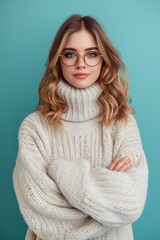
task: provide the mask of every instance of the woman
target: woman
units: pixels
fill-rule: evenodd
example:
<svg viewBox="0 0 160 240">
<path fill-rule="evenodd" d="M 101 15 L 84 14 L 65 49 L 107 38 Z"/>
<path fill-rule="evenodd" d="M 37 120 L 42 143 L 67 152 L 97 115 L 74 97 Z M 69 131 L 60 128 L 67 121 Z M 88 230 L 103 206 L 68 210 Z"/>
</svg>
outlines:
<svg viewBox="0 0 160 240">
<path fill-rule="evenodd" d="M 128 87 L 125 77 L 125 67 L 116 51 L 111 44 L 98 22 L 94 19 L 87 16 L 73 15 L 66 20 L 60 28 L 56 35 L 48 57 L 47 68 L 39 87 L 39 94 L 40 100 L 39 105 L 35 112 L 26 117 L 20 127 L 19 134 L 19 149 L 13 177 L 15 190 L 21 212 L 29 228 L 26 239 L 58 240 L 62 239 L 69 240 L 75 239 L 84 240 L 88 239 L 107 240 L 132 240 L 133 236 L 131 224 L 140 217 L 146 200 L 148 171 L 147 163 L 141 142 L 138 128 L 133 115 L 133 110 L 129 103 L 129 94 Z"/>
</svg>

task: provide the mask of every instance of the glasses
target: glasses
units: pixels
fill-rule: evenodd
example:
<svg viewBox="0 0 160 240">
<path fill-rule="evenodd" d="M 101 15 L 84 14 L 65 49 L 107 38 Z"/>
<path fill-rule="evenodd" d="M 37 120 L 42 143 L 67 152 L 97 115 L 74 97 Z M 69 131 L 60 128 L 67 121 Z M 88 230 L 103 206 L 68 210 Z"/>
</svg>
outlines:
<svg viewBox="0 0 160 240">
<path fill-rule="evenodd" d="M 82 57 L 84 61 L 88 66 L 93 67 L 99 64 L 102 60 L 102 56 L 99 52 L 95 51 L 88 51 L 90 52 L 86 52 Z M 61 60 L 63 63 L 65 65 L 70 67 L 75 65 L 78 61 L 80 57 L 80 55 L 72 51 L 64 51 L 60 56 Z"/>
</svg>

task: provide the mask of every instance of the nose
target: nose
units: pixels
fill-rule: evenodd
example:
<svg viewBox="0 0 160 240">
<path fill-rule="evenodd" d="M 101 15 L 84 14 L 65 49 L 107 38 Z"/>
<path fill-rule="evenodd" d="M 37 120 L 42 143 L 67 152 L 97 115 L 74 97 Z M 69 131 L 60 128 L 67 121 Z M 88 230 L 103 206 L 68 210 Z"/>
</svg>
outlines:
<svg viewBox="0 0 160 240">
<path fill-rule="evenodd" d="M 83 58 L 83 56 L 79 56 L 75 65 L 75 66 L 77 69 L 81 69 L 86 67 L 86 64 Z"/>
</svg>

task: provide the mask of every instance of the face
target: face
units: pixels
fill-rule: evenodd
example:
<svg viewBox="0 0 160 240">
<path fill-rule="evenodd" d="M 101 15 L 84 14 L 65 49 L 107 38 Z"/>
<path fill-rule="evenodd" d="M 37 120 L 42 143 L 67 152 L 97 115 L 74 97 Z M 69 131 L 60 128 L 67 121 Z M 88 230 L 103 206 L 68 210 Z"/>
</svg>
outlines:
<svg viewBox="0 0 160 240">
<path fill-rule="evenodd" d="M 66 81 L 71 85 L 77 88 L 86 88 L 90 86 L 96 82 L 100 74 L 101 69 L 102 65 L 102 59 L 100 56 L 100 60 L 96 66 L 88 66 L 85 61 L 89 62 L 90 63 L 91 61 L 91 65 L 95 65 L 92 63 L 94 63 L 98 50 L 96 42 L 93 36 L 87 30 L 83 29 L 72 34 L 71 35 L 65 45 L 63 50 L 64 54 L 60 58 L 60 62 L 63 76 Z M 70 61 L 77 59 L 77 61 L 75 65 L 71 66 L 66 66 L 64 63 L 63 58 L 66 62 L 66 58 Z M 84 55 L 86 56 L 84 62 Z"/>
</svg>

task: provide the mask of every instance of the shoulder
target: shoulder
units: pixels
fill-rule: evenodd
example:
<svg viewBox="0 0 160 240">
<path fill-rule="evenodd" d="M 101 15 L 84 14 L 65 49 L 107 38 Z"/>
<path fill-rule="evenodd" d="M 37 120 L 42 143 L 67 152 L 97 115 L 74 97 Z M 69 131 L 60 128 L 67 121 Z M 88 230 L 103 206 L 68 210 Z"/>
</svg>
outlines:
<svg viewBox="0 0 160 240">
<path fill-rule="evenodd" d="M 117 138 L 117 136 L 124 138 L 128 136 L 128 135 L 133 136 L 137 136 L 139 139 L 139 136 L 140 138 L 138 125 L 136 119 L 133 114 L 128 114 L 128 117 L 126 121 L 118 121 L 113 125 L 112 132 L 114 137 Z"/>
<path fill-rule="evenodd" d="M 120 120 L 116 121 L 114 125 L 115 130 L 120 131 L 126 131 L 127 129 L 136 128 L 138 127 L 137 122 L 133 114 L 129 113 L 127 118 L 126 121 L 122 120 L 124 121 Z"/>
<path fill-rule="evenodd" d="M 19 128 L 18 134 L 19 150 L 22 154 L 23 151 L 28 153 L 36 154 L 38 151 L 46 157 L 46 159 L 51 156 L 51 147 L 50 142 L 51 144 L 52 134 L 51 127 L 48 122 L 43 116 L 42 114 L 36 111 L 32 113 L 25 117 L 21 124 Z"/>
<path fill-rule="evenodd" d="M 32 132 L 37 132 L 44 131 L 48 128 L 49 124 L 48 122 L 40 112 L 36 111 L 29 114 L 29 115 L 25 117 L 20 125 L 19 130 L 19 132 L 26 131 L 31 133 Z"/>
<path fill-rule="evenodd" d="M 36 111 L 35 111 L 31 113 L 24 118 L 22 122 L 22 126 L 24 124 L 31 123 L 33 124 L 36 123 L 34 124 L 44 121 L 44 118 L 40 112 Z"/>
<path fill-rule="evenodd" d="M 137 122 L 133 114 L 130 113 L 130 115 L 129 113 L 126 121 L 117 121 L 117 124 L 116 122 L 115 127 L 118 128 L 116 129 L 120 131 L 124 131 L 124 132 L 128 130 L 135 129 L 139 128 L 138 127 Z"/>
</svg>

